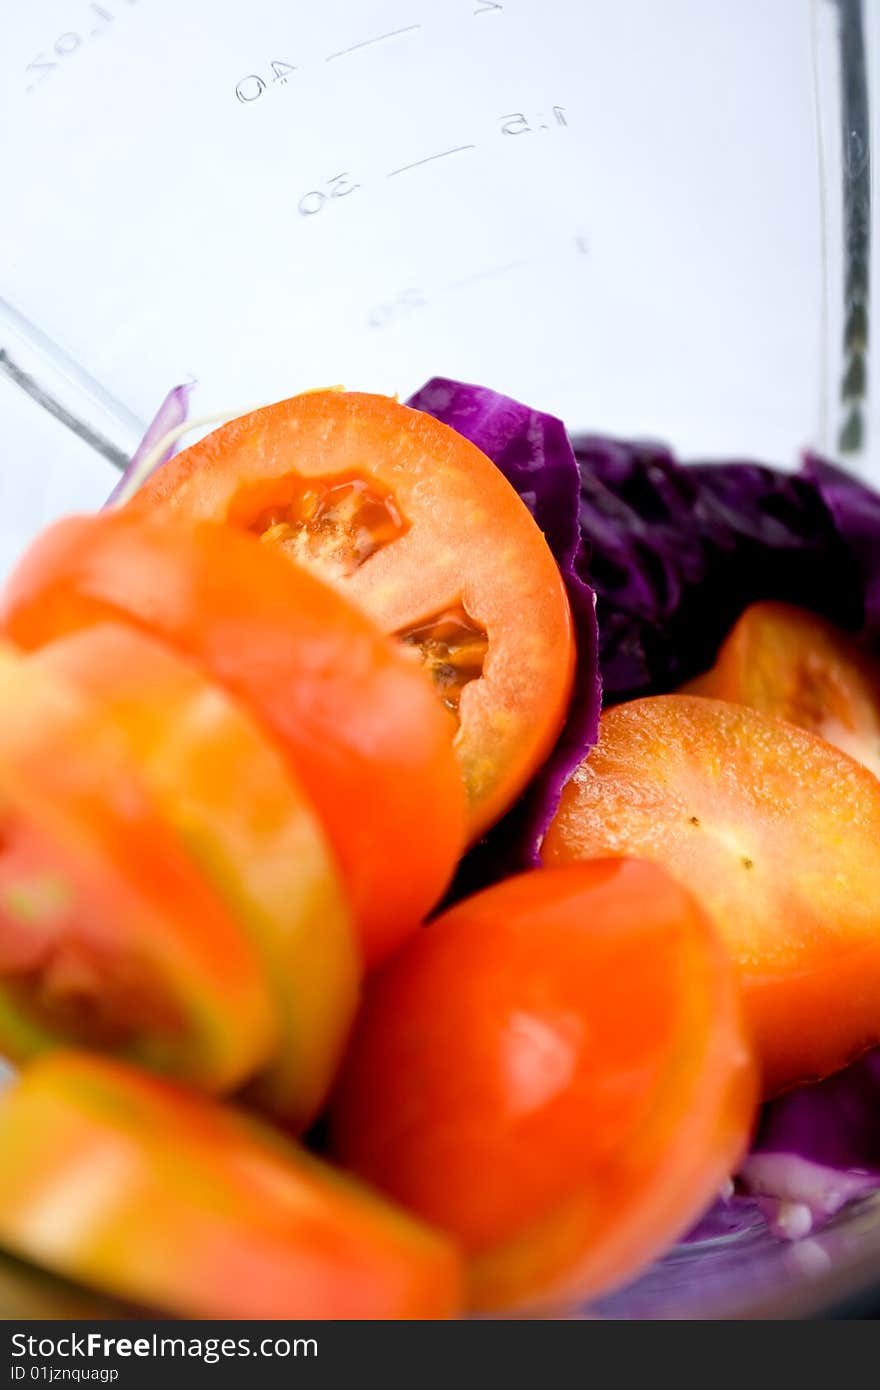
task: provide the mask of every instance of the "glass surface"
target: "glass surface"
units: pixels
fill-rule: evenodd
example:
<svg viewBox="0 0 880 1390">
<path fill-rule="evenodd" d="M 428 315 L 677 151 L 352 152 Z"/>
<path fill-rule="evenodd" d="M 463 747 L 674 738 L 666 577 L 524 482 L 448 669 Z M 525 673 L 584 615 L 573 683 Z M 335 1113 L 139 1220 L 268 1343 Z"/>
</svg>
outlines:
<svg viewBox="0 0 880 1390">
<path fill-rule="evenodd" d="M 480 381 L 562 415 L 571 428 L 667 439 L 683 457 L 748 457 L 795 467 L 801 447 L 811 444 L 880 482 L 877 369 L 867 343 L 879 293 L 870 273 L 872 148 L 877 146 L 879 0 L 664 0 L 332 0 L 294 7 L 285 0 L 33 0 L 0 12 L 0 173 L 7 194 L 0 231 L 0 573 L 39 525 L 70 508 L 98 506 L 169 386 L 195 379 L 194 413 L 240 410 L 324 382 L 407 394 L 433 373 Z M 759 1228 L 678 1249 L 625 1292 L 602 1302 L 587 1315 L 668 1317 L 812 1314 L 880 1281 L 880 1205 L 872 1200 L 844 1213 L 827 1232 L 789 1247 Z"/>
</svg>

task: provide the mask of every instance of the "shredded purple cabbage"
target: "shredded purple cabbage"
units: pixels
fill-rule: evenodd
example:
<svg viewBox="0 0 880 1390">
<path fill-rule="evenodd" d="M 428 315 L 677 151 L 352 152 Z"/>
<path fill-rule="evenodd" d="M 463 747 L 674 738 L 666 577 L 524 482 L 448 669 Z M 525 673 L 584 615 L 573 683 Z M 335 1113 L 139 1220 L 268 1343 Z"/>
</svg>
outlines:
<svg viewBox="0 0 880 1390">
<path fill-rule="evenodd" d="M 149 453 L 169 431 L 184 423 L 188 416 L 188 399 L 193 383 L 175 386 L 167 394 L 120 478 L 105 502 L 105 507 L 113 506 L 127 487 L 129 480 Z M 150 475 L 175 452 L 172 444 L 156 461 L 154 468 L 150 470 Z"/>
<path fill-rule="evenodd" d="M 690 1244 L 721 1240 L 756 1229 L 763 1229 L 766 1221 L 757 1199 L 736 1188 L 732 1181 L 729 1192 L 719 1197 L 698 1222 L 683 1238 L 683 1243 Z"/>
<path fill-rule="evenodd" d="M 751 602 L 773 598 L 814 609 L 847 628 L 860 626 L 863 594 L 853 558 L 813 480 L 745 462 L 681 465 L 665 447 L 583 436 L 573 440 L 581 475 L 580 524 L 585 546 L 583 569 L 597 593 L 601 674 L 607 704 L 670 689 L 708 668 L 734 622 Z"/>
<path fill-rule="evenodd" d="M 598 635 L 594 594 L 583 575 L 583 555 L 578 523 L 579 473 L 563 422 L 489 389 L 442 378 L 433 378 L 406 403 L 411 407 L 428 413 L 472 441 L 493 461 L 519 494 L 544 534 L 558 564 L 567 589 L 577 640 L 577 662 L 575 685 L 566 723 L 551 756 L 518 803 L 468 856 L 455 887 L 456 895 L 519 869 L 537 866 L 544 834 L 558 806 L 563 786 L 597 740 L 601 695 L 598 667 Z"/>
<path fill-rule="evenodd" d="M 858 576 L 863 608 L 863 632 L 867 640 L 880 651 L 880 495 L 852 475 L 838 468 L 814 454 L 808 453 L 804 457 L 801 477 L 816 489 L 831 517 Z"/>
<path fill-rule="evenodd" d="M 791 1240 L 807 1234 L 831 1218 L 848 1202 L 880 1188 L 880 1050 L 874 1050 L 842 1071 L 821 1082 L 792 1091 L 765 1106 L 754 1145 L 739 1174 L 741 1185 L 755 1197 L 775 1233 Z"/>
</svg>

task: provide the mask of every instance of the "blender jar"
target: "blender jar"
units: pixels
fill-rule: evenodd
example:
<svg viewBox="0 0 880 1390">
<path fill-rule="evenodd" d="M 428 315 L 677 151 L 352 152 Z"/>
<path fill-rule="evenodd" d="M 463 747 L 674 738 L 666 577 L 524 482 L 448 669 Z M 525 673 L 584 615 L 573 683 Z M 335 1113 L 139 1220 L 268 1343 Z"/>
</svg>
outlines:
<svg viewBox="0 0 880 1390">
<path fill-rule="evenodd" d="M 271 0 L 34 0 L 0 15 L 4 208 L 0 237 L 0 410 L 7 447 L 0 471 L 0 569 L 52 516 L 101 503 L 169 387 L 193 381 L 195 415 L 228 414 L 323 383 L 407 395 L 433 374 L 478 381 L 560 415 L 571 429 L 664 439 L 684 457 L 748 457 L 787 467 L 810 445 L 879 481 L 877 383 L 867 340 L 877 313 L 877 277 L 870 283 L 872 133 L 876 149 L 880 8 L 875 1 L 651 0 L 330 0 L 312 8 Z M 867 1204 L 802 1246 L 781 1246 L 761 1231 L 684 1246 L 632 1288 L 592 1310 L 593 1315 L 712 1316 L 786 1306 L 809 1312 L 880 1272 L 880 1209 Z"/>
</svg>

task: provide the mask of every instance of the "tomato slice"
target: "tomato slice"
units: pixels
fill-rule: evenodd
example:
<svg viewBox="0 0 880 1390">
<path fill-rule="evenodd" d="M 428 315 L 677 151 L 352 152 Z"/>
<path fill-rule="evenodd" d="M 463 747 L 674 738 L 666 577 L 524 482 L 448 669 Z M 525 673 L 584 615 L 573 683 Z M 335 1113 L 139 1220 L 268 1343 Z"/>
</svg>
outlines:
<svg viewBox="0 0 880 1390">
<path fill-rule="evenodd" d="M 733 969 L 707 917 L 688 893 L 650 863 L 599 861 L 515 877 L 456 905 L 410 942 L 372 982 L 344 1067 L 331 1116 L 332 1150 L 342 1162 L 457 1239 L 470 1257 L 470 1304 L 486 1311 L 554 1309 L 603 1292 L 627 1279 L 685 1230 L 719 1191 L 745 1149 L 757 1093 L 752 1060 L 746 1045 Z"/>
<path fill-rule="evenodd" d="M 228 522 L 254 534 L 335 585 L 365 609 L 382 628 L 412 648 L 434 680 L 439 696 L 458 721 L 457 749 L 469 797 L 471 838 L 476 838 L 508 808 L 550 752 L 565 716 L 574 674 L 574 646 L 567 599 L 558 568 L 541 532 L 510 484 L 482 452 L 446 425 L 387 396 L 318 390 L 266 407 L 228 424 L 175 457 L 154 474 L 133 501 L 134 507 L 167 508 L 178 514 Z"/>
<path fill-rule="evenodd" d="M 313 812 L 279 755 L 242 706 L 171 650 L 142 632 L 116 624 L 99 625 L 50 644 L 30 660 L 85 692 L 99 716 L 113 725 L 167 824 L 179 835 L 191 857 L 252 938 L 264 963 L 265 978 L 275 995 L 279 1034 L 277 1055 L 250 1094 L 298 1130 L 312 1121 L 329 1088 L 354 1016 L 362 971 L 359 948 L 338 883 L 335 866 Z"/>
<path fill-rule="evenodd" d="M 86 1320 L 133 1319 L 142 1315 L 142 1311 L 96 1294 L 41 1270 L 26 1262 L 0 1252 L 0 1303 L 5 1321 Z"/>
<path fill-rule="evenodd" d="M 194 1318 L 288 1319 L 442 1318 L 455 1313 L 460 1297 L 460 1263 L 450 1243 L 249 1118 L 130 1068 L 75 1053 L 59 1053 L 31 1065 L 0 1099 L 0 1244 L 19 1255 L 101 1291 L 174 1316 Z"/>
<path fill-rule="evenodd" d="M 9 635 L 28 650 L 100 620 L 124 618 L 176 647 L 246 705 L 279 745 L 316 810 L 336 857 L 368 963 L 375 963 L 413 930 L 446 888 L 464 839 L 464 798 L 453 752 L 451 722 L 417 669 L 355 608 L 328 586 L 286 560 L 280 552 L 228 527 L 145 516 L 124 510 L 62 521 L 48 530 L 25 555 L 2 596 L 2 619 Z"/>
<path fill-rule="evenodd" d="M 102 1048 L 184 1078 L 211 1092 L 234 1089 L 263 1065 L 277 1043 L 277 1028 L 260 962 L 232 916 L 199 873 L 166 825 L 125 755 L 125 745 L 87 700 L 9 648 L 0 649 L 0 1053 L 16 1061 L 63 1042 Z"/>
<path fill-rule="evenodd" d="M 543 846 L 544 863 L 552 865 L 603 854 L 636 855 L 660 864 L 696 893 L 715 919 L 740 971 L 747 1014 L 762 1063 L 766 1093 L 834 1072 L 880 1037 L 880 781 L 864 768 L 813 734 L 739 705 L 694 696 L 672 695 L 644 699 L 611 708 L 602 716 L 599 743 L 568 784 Z"/>
<path fill-rule="evenodd" d="M 698 693 L 740 703 L 787 720 L 824 738 L 880 775 L 880 663 L 825 619 L 784 603 L 762 602 L 747 608 L 720 650 L 715 666 L 699 679 Z"/>
</svg>

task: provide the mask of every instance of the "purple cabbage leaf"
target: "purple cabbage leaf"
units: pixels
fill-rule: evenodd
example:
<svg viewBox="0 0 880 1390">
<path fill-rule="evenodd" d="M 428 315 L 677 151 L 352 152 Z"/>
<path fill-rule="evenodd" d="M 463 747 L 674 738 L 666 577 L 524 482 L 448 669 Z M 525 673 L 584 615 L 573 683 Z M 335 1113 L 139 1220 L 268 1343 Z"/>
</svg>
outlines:
<svg viewBox="0 0 880 1390">
<path fill-rule="evenodd" d="M 581 477 L 580 525 L 585 548 L 581 566 L 597 594 L 601 673 L 606 704 L 669 690 L 709 668 L 732 625 L 750 603 L 774 598 L 816 610 L 845 628 L 859 627 L 862 615 L 862 589 L 854 559 L 818 489 L 807 475 L 793 475 L 749 462 L 682 465 L 663 447 L 581 435 L 573 441 Z"/>
<path fill-rule="evenodd" d="M 842 1071 L 818 1083 L 792 1090 L 764 1107 L 757 1136 L 738 1176 L 742 1187 L 755 1198 L 776 1235 L 792 1240 L 808 1234 L 834 1216 L 847 1202 L 880 1189 L 880 1050 L 875 1049 Z"/>
<path fill-rule="evenodd" d="M 188 417 L 188 399 L 193 383 L 187 383 L 172 388 L 166 395 L 121 476 L 104 504 L 106 508 L 115 505 L 120 497 L 127 494 L 130 481 L 140 468 L 143 461 L 168 433 L 184 423 Z M 141 481 L 142 482 L 173 455 L 176 446 L 172 443 L 155 461 L 153 466 Z"/>
<path fill-rule="evenodd" d="M 875 649 L 880 650 L 880 495 L 857 478 L 809 451 L 804 457 L 801 478 L 814 487 L 831 517 L 835 527 L 857 573 L 863 608 L 863 635 Z"/>
</svg>

